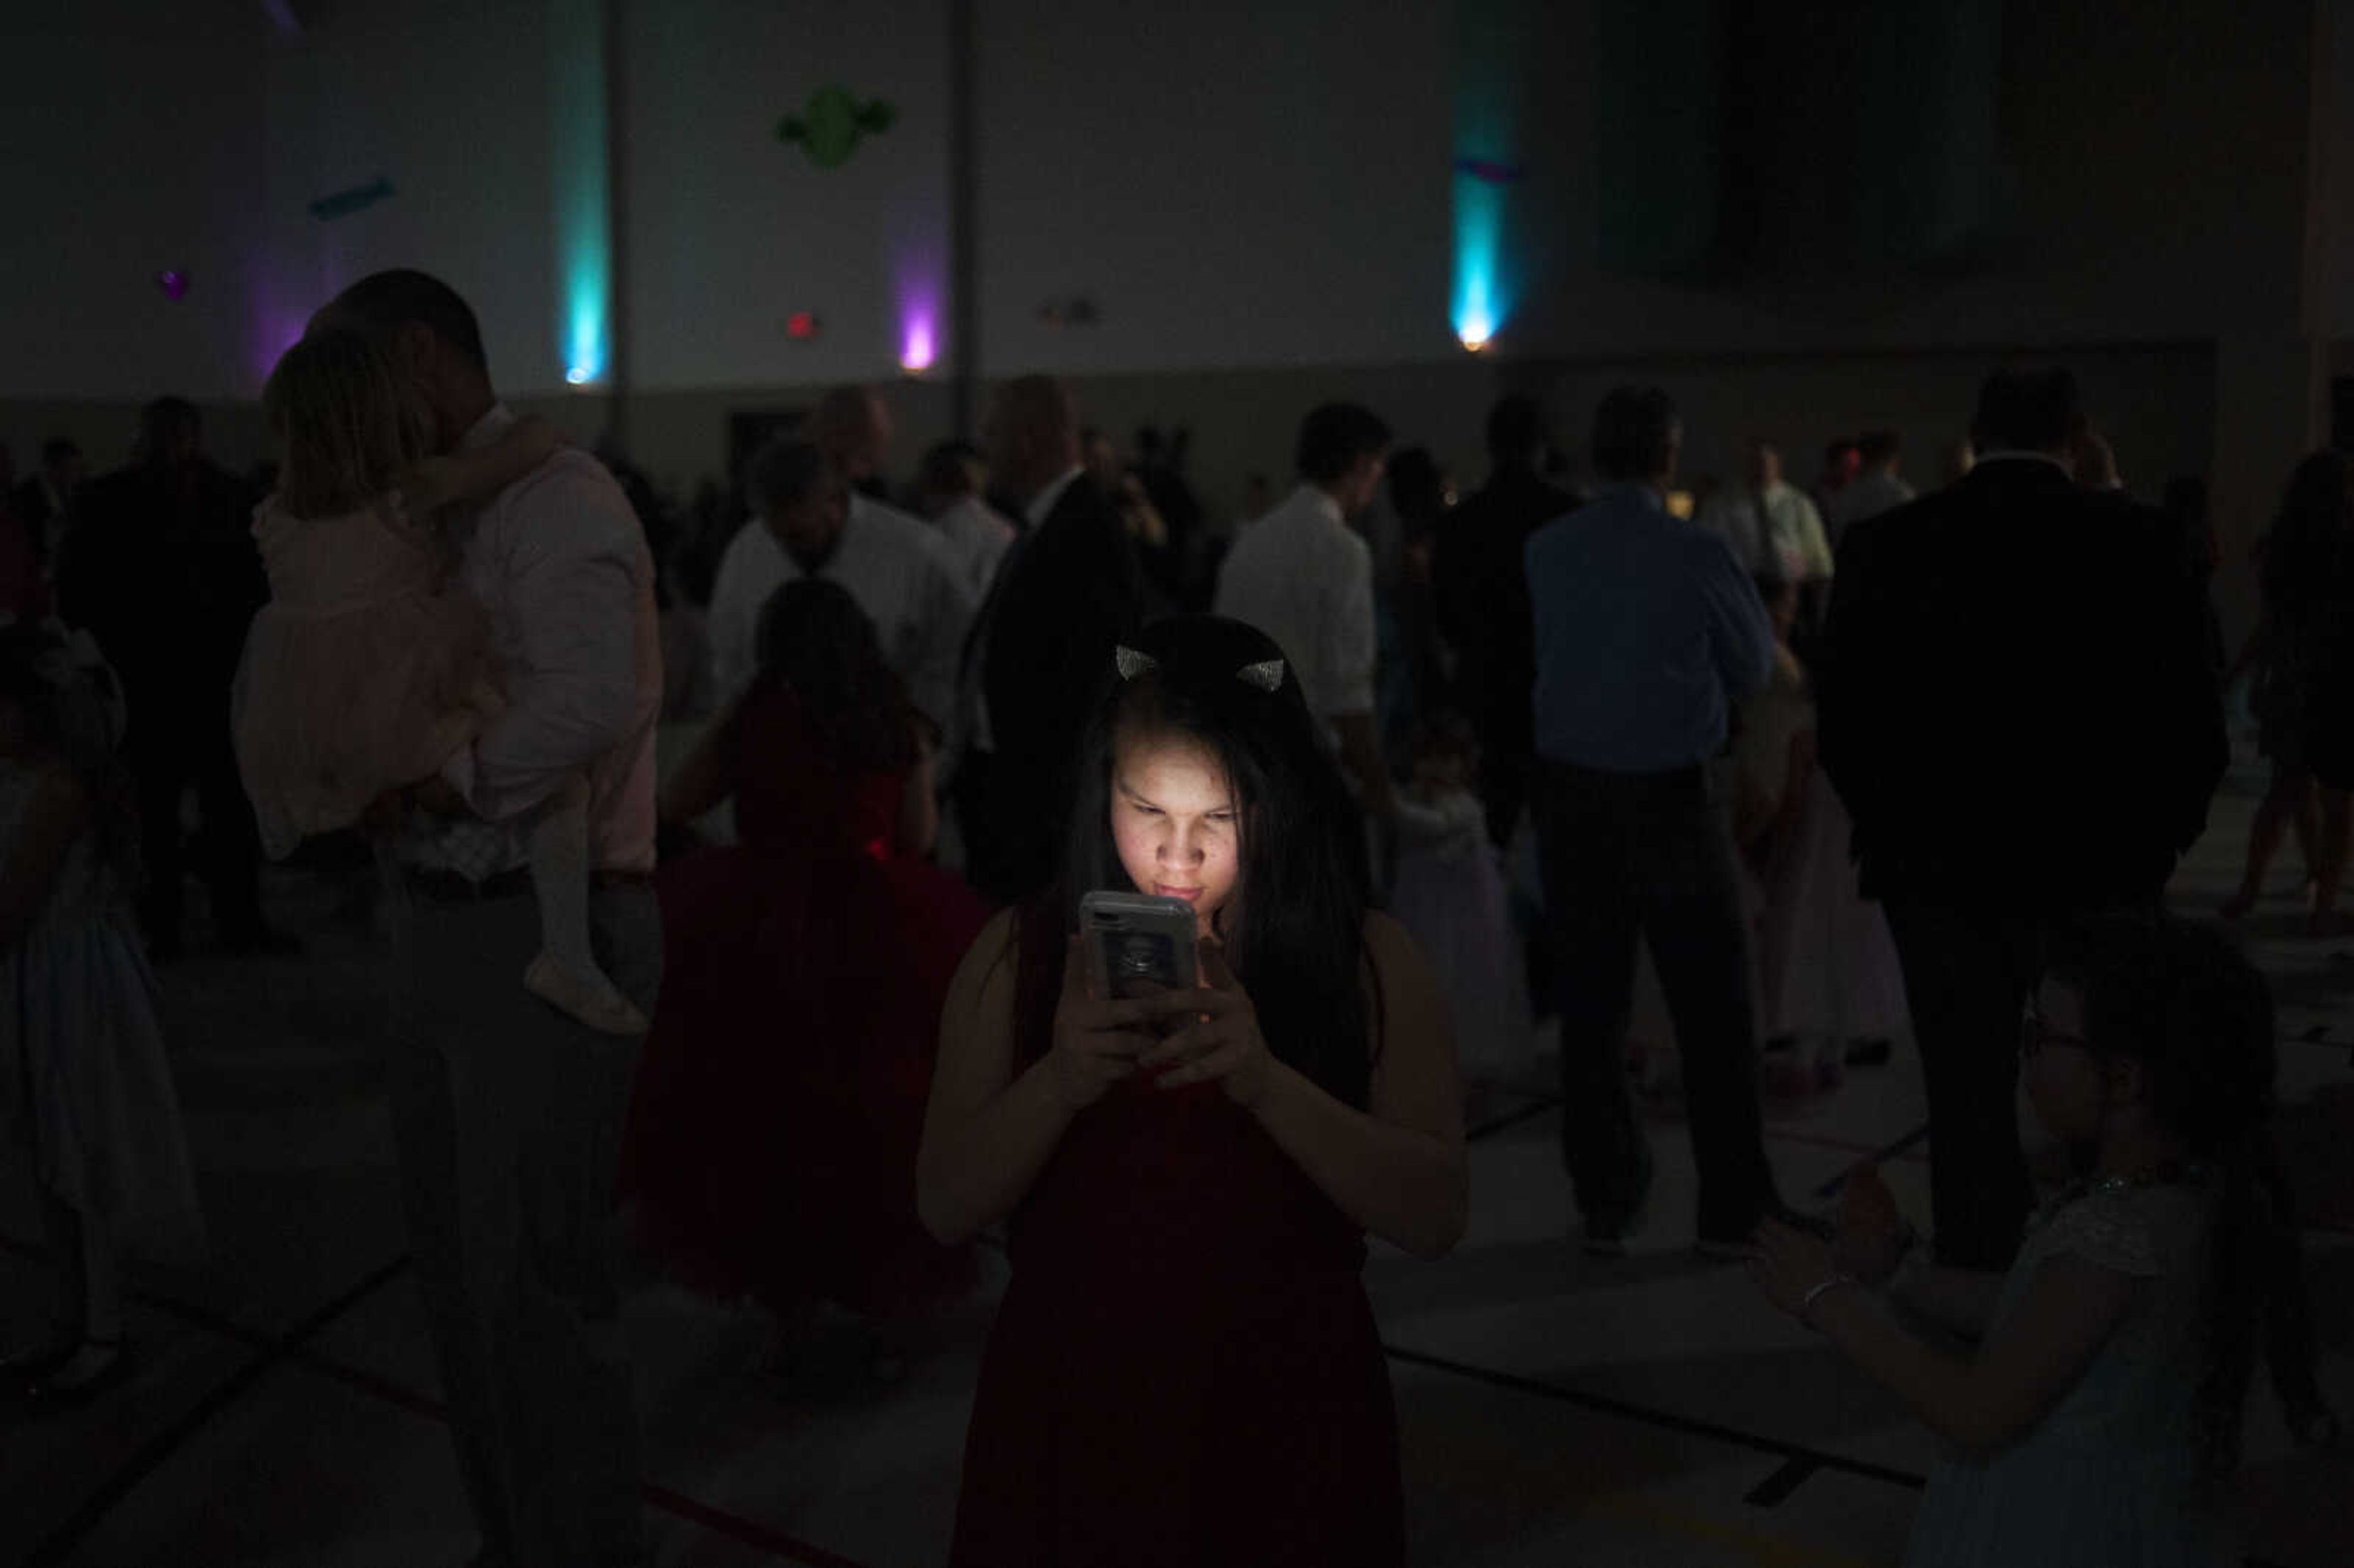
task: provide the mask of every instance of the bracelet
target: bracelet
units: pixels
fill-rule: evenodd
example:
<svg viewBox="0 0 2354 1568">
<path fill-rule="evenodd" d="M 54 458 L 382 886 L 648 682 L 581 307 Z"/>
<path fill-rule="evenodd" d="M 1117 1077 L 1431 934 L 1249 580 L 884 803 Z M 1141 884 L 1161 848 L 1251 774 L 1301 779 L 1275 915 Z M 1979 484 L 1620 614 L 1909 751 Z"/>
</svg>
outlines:
<svg viewBox="0 0 2354 1568">
<path fill-rule="evenodd" d="M 1842 1272 L 1833 1274 L 1809 1288 L 1802 1298 L 1797 1315 L 1801 1322 L 1810 1329 L 1816 1328 L 1810 1318 L 1811 1309 L 1818 1299 L 1837 1287 L 1860 1286 L 1861 1282 L 1854 1277 Z"/>
</svg>

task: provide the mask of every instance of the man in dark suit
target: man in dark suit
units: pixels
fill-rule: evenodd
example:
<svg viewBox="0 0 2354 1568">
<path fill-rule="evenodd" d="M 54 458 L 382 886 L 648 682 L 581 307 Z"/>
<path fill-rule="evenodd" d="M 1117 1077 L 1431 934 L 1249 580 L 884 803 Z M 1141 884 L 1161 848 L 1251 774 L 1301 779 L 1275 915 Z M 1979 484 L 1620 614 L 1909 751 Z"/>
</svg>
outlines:
<svg viewBox="0 0 2354 1568">
<path fill-rule="evenodd" d="M 183 792 L 195 786 L 203 821 L 203 871 L 220 941 L 234 952 L 284 950 L 287 942 L 264 926 L 259 902 L 260 839 L 230 742 L 230 692 L 249 620 L 268 598 L 267 579 L 249 529 L 252 498 L 242 482 L 204 457 L 199 411 L 182 398 L 164 397 L 143 409 L 138 462 L 90 483 L 59 562 L 58 596 L 62 618 L 90 631 L 122 682 L 128 710 L 126 756 L 139 792 L 145 880 L 141 913 L 154 956 L 168 959 L 181 950 L 184 857 L 180 812 Z"/>
<path fill-rule="evenodd" d="M 1134 547 L 1111 503 L 1085 475 L 1076 407 L 1066 388 L 1050 377 L 1032 375 L 1005 384 L 992 403 L 985 432 L 993 471 L 1008 513 L 1024 531 L 1009 550 L 966 650 L 966 686 L 973 700 L 974 745 L 960 764 L 955 788 L 970 882 L 992 899 L 1012 904 L 1043 888 L 1053 876 L 1066 821 L 1073 761 L 1090 707 L 1113 668 L 1113 650 L 1143 619 L 1144 584 Z"/>
<path fill-rule="evenodd" d="M 1473 726 L 1481 747 L 1481 789 L 1490 837 L 1500 848 L 1510 842 L 1523 810 L 1533 754 L 1532 715 L 1534 660 L 1524 548 L 1533 531 L 1575 508 L 1578 499 L 1542 480 L 1537 470 L 1546 447 L 1542 408 L 1534 397 L 1516 394 L 1499 400 L 1488 416 L 1486 434 L 1492 471 L 1485 486 L 1461 503 L 1438 531 L 1433 560 L 1434 595 L 1439 630 L 1459 659 L 1455 683 L 1458 701 Z"/>
<path fill-rule="evenodd" d="M 2022 1009 L 2038 980 L 2044 936 L 2057 920 L 2093 910 L 2157 906 L 2179 854 L 2197 838 L 2230 754 L 2199 585 L 2165 520 L 2121 493 L 2079 488 L 2062 459 L 2078 410 L 2073 376 L 2051 370 L 1999 372 L 1983 387 L 1973 431 L 1978 463 L 1955 485 L 1855 525 L 1842 540 L 1819 674 L 1820 758 L 1850 812 L 1865 893 L 1883 901 L 1902 961 L 1928 1089 L 1936 1255 L 1957 1266 L 2000 1270 L 2015 1253 L 2031 1199 L 2013 1104 Z"/>
</svg>

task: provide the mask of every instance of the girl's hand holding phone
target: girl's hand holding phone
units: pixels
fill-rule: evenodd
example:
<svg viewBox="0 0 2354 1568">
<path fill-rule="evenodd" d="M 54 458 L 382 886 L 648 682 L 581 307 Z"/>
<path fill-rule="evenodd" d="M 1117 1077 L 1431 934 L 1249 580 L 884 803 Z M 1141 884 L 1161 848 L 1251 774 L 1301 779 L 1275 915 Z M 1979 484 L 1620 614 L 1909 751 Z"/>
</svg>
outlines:
<svg viewBox="0 0 2354 1568">
<path fill-rule="evenodd" d="M 1264 1040 L 1253 1005 L 1214 940 L 1204 938 L 1196 945 L 1203 986 L 1193 991 L 1167 993 L 1150 1003 L 1164 1019 L 1193 1018 L 1143 1054 L 1137 1065 L 1143 1070 L 1161 1069 L 1154 1082 L 1161 1089 L 1210 1081 L 1219 1082 L 1231 1100 L 1246 1108 L 1256 1106 L 1270 1081 L 1274 1059 Z"/>
<path fill-rule="evenodd" d="M 1166 1007 L 1156 999 L 1101 1000 L 1091 994 L 1084 941 L 1075 934 L 1069 940 L 1049 1056 L 1060 1100 L 1071 1113 L 1087 1107 L 1115 1084 L 1134 1073 L 1140 1056 L 1152 1043 L 1151 1022 L 1166 1013 Z"/>
</svg>

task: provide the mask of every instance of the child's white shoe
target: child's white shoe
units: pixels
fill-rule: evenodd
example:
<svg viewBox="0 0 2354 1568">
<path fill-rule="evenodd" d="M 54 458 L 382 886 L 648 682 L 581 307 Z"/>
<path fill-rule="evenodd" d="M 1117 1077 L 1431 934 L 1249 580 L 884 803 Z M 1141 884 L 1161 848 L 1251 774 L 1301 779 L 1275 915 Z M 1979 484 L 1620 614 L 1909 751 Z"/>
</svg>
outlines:
<svg viewBox="0 0 2354 1568">
<path fill-rule="evenodd" d="M 535 958 L 524 975 L 524 985 L 530 992 L 591 1029 L 615 1036 L 646 1033 L 650 1024 L 644 1014 L 618 991 L 605 976 L 593 970 L 584 973 L 563 963 L 545 949 Z"/>
</svg>

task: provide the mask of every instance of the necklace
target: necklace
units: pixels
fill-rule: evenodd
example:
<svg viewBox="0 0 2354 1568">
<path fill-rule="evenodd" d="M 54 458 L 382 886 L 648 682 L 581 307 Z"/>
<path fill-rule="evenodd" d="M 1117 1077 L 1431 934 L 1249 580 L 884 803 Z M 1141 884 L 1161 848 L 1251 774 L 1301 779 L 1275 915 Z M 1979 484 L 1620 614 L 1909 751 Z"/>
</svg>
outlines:
<svg viewBox="0 0 2354 1568">
<path fill-rule="evenodd" d="M 2193 1161 L 2169 1160 L 2161 1163 L 2148 1173 L 2133 1175 L 2108 1173 L 2081 1178 L 2058 1192 L 2042 1210 L 2047 1218 L 2068 1205 L 2091 1196 L 2114 1194 L 2167 1185 L 2199 1185 L 2207 1181 L 2208 1169 Z"/>
</svg>

